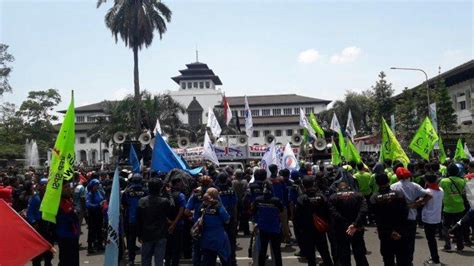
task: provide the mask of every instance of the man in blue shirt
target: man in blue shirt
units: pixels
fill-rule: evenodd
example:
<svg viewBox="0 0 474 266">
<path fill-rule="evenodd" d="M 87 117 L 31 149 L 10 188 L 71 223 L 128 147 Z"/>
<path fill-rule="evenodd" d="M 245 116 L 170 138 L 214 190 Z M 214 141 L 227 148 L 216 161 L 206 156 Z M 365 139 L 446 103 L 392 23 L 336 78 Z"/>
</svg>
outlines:
<svg viewBox="0 0 474 266">
<path fill-rule="evenodd" d="M 283 236 L 282 242 L 289 243 L 290 237 L 290 231 L 288 223 L 288 215 L 287 211 L 288 201 L 288 188 L 282 176 L 278 176 L 278 167 L 274 164 L 270 164 L 269 168 L 271 175 L 269 179 L 272 184 L 272 188 L 273 196 L 278 197 L 281 202 L 284 208 L 281 219 L 282 227 L 282 238 Z"/>
<path fill-rule="evenodd" d="M 102 229 L 103 223 L 103 215 L 102 210 L 105 203 L 105 198 L 103 193 L 99 190 L 100 184 L 99 179 L 91 179 L 87 187 L 88 189 L 86 200 L 86 206 L 88 213 L 88 248 L 87 252 L 90 254 L 96 253 L 95 252 L 104 250 Z"/>
</svg>

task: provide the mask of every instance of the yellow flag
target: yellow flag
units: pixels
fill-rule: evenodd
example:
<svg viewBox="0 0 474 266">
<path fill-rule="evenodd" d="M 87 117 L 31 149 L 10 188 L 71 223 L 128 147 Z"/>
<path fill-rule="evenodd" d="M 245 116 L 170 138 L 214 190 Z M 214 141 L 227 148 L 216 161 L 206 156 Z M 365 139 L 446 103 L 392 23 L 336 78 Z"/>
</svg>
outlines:
<svg viewBox="0 0 474 266">
<path fill-rule="evenodd" d="M 405 167 L 408 165 L 409 161 L 408 157 L 403 150 L 401 146 L 392 132 L 386 121 L 382 117 L 382 125 L 381 134 L 382 140 L 380 150 L 380 159 L 382 160 L 389 159 L 393 161 L 397 160 L 401 162 Z"/>
<path fill-rule="evenodd" d="M 74 171 L 73 167 L 75 159 L 75 152 L 74 148 L 75 138 L 75 121 L 74 98 L 72 94 L 72 98 L 59 132 L 53 149 L 47 186 L 40 208 L 43 220 L 50 221 L 48 222 L 56 223 L 56 217 L 60 202 L 63 182 L 63 180 L 69 180 L 73 177 Z"/>
<path fill-rule="evenodd" d="M 426 160 L 429 160 L 429 155 L 439 138 L 437 133 L 428 117 L 426 117 L 416 133 L 414 137 L 409 146 L 409 148 L 418 154 Z"/>
</svg>

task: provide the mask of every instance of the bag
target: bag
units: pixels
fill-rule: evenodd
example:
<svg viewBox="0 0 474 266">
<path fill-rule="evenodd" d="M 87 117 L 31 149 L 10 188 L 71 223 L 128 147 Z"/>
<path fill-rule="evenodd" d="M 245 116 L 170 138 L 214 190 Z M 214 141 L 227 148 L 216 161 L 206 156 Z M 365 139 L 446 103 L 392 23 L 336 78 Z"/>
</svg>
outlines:
<svg viewBox="0 0 474 266">
<path fill-rule="evenodd" d="M 205 210 L 203 209 L 201 209 L 202 214 L 201 215 L 198 219 L 193 225 L 190 231 L 192 238 L 196 241 L 200 240 L 202 233 L 204 222 L 203 217 L 204 219 Z"/>
<path fill-rule="evenodd" d="M 321 233 L 327 233 L 329 229 L 329 226 L 327 221 L 313 213 L 313 224 L 318 232 Z"/>
<path fill-rule="evenodd" d="M 464 203 L 465 210 L 469 210 L 470 209 L 470 205 L 466 195 L 465 193 L 461 193 L 461 191 L 457 186 L 454 180 L 450 177 L 449 178 L 450 182 L 452 183 L 458 192 L 461 196 L 463 200 L 463 205 Z"/>
</svg>

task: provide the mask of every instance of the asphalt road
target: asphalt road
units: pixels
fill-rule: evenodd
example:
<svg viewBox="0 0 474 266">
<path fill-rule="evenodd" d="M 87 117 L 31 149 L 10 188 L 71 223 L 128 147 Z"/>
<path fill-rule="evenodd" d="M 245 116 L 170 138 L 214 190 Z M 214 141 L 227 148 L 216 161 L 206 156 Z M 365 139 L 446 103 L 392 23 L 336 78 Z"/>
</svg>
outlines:
<svg viewBox="0 0 474 266">
<path fill-rule="evenodd" d="M 474 247 L 466 247 L 463 252 L 448 252 L 440 250 L 439 254 L 443 265 L 470 266 L 474 266 Z M 383 265 L 381 256 L 379 250 L 379 241 L 374 227 L 366 227 L 365 240 L 368 253 L 367 257 L 370 265 Z M 418 228 L 414 258 L 414 266 L 424 265 L 424 261 L 430 256 L 427 242 L 424 236 L 424 232 L 422 228 Z M 103 265 L 104 261 L 104 254 L 96 254 L 88 256 L 85 248 L 86 246 L 87 234 L 82 234 L 80 240 L 82 247 L 80 253 L 80 265 Z M 249 237 L 239 235 L 237 241 L 238 242 L 237 253 L 238 265 L 252 265 L 252 261 L 247 257 L 249 242 Z M 305 265 L 305 262 L 294 255 L 297 250 L 297 246 L 288 246 L 282 245 L 282 255 L 284 265 Z M 138 251 L 135 265 L 140 265 L 140 256 Z M 184 260 L 181 265 L 191 265 L 190 260 Z M 444 242 L 438 240 L 438 248 L 442 249 Z M 57 266 L 57 255 L 52 263 Z M 273 265 L 269 261 L 266 265 Z M 85 232 L 88 230 L 84 227 Z M 355 265 L 354 260 L 352 265 Z"/>
</svg>

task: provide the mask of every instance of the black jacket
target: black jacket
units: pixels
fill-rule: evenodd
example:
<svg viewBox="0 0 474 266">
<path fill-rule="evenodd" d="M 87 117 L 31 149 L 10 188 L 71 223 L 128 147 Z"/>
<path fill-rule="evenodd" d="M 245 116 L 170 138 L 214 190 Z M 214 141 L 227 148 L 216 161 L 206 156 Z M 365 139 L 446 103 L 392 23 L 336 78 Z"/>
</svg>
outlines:
<svg viewBox="0 0 474 266">
<path fill-rule="evenodd" d="M 365 217 L 367 213 L 368 209 L 366 201 L 362 194 L 357 192 L 351 191 L 341 191 L 331 195 L 329 202 L 330 213 L 336 227 L 340 229 L 346 229 L 349 225 L 353 224 L 357 227 L 362 227 L 365 222 Z"/>
<path fill-rule="evenodd" d="M 295 208 L 295 212 L 294 216 L 295 228 L 304 233 L 316 232 L 316 229 L 313 223 L 313 214 L 327 221 L 328 221 L 328 215 L 329 211 L 326 197 L 321 193 L 316 191 L 315 189 L 305 191 L 305 193 L 299 196 Z"/>
<path fill-rule="evenodd" d="M 144 242 L 159 240 L 167 237 L 167 233 L 170 222 L 173 218 L 173 209 L 169 198 L 155 195 L 150 195 L 140 199 L 137 210 L 137 236 Z"/>
<path fill-rule="evenodd" d="M 407 219 L 406 218 L 408 215 L 408 209 L 403 193 L 397 191 L 393 191 L 389 187 L 381 189 L 373 194 L 370 199 L 371 203 L 372 204 L 378 231 L 390 233 L 394 231 L 400 233 Z"/>
</svg>

